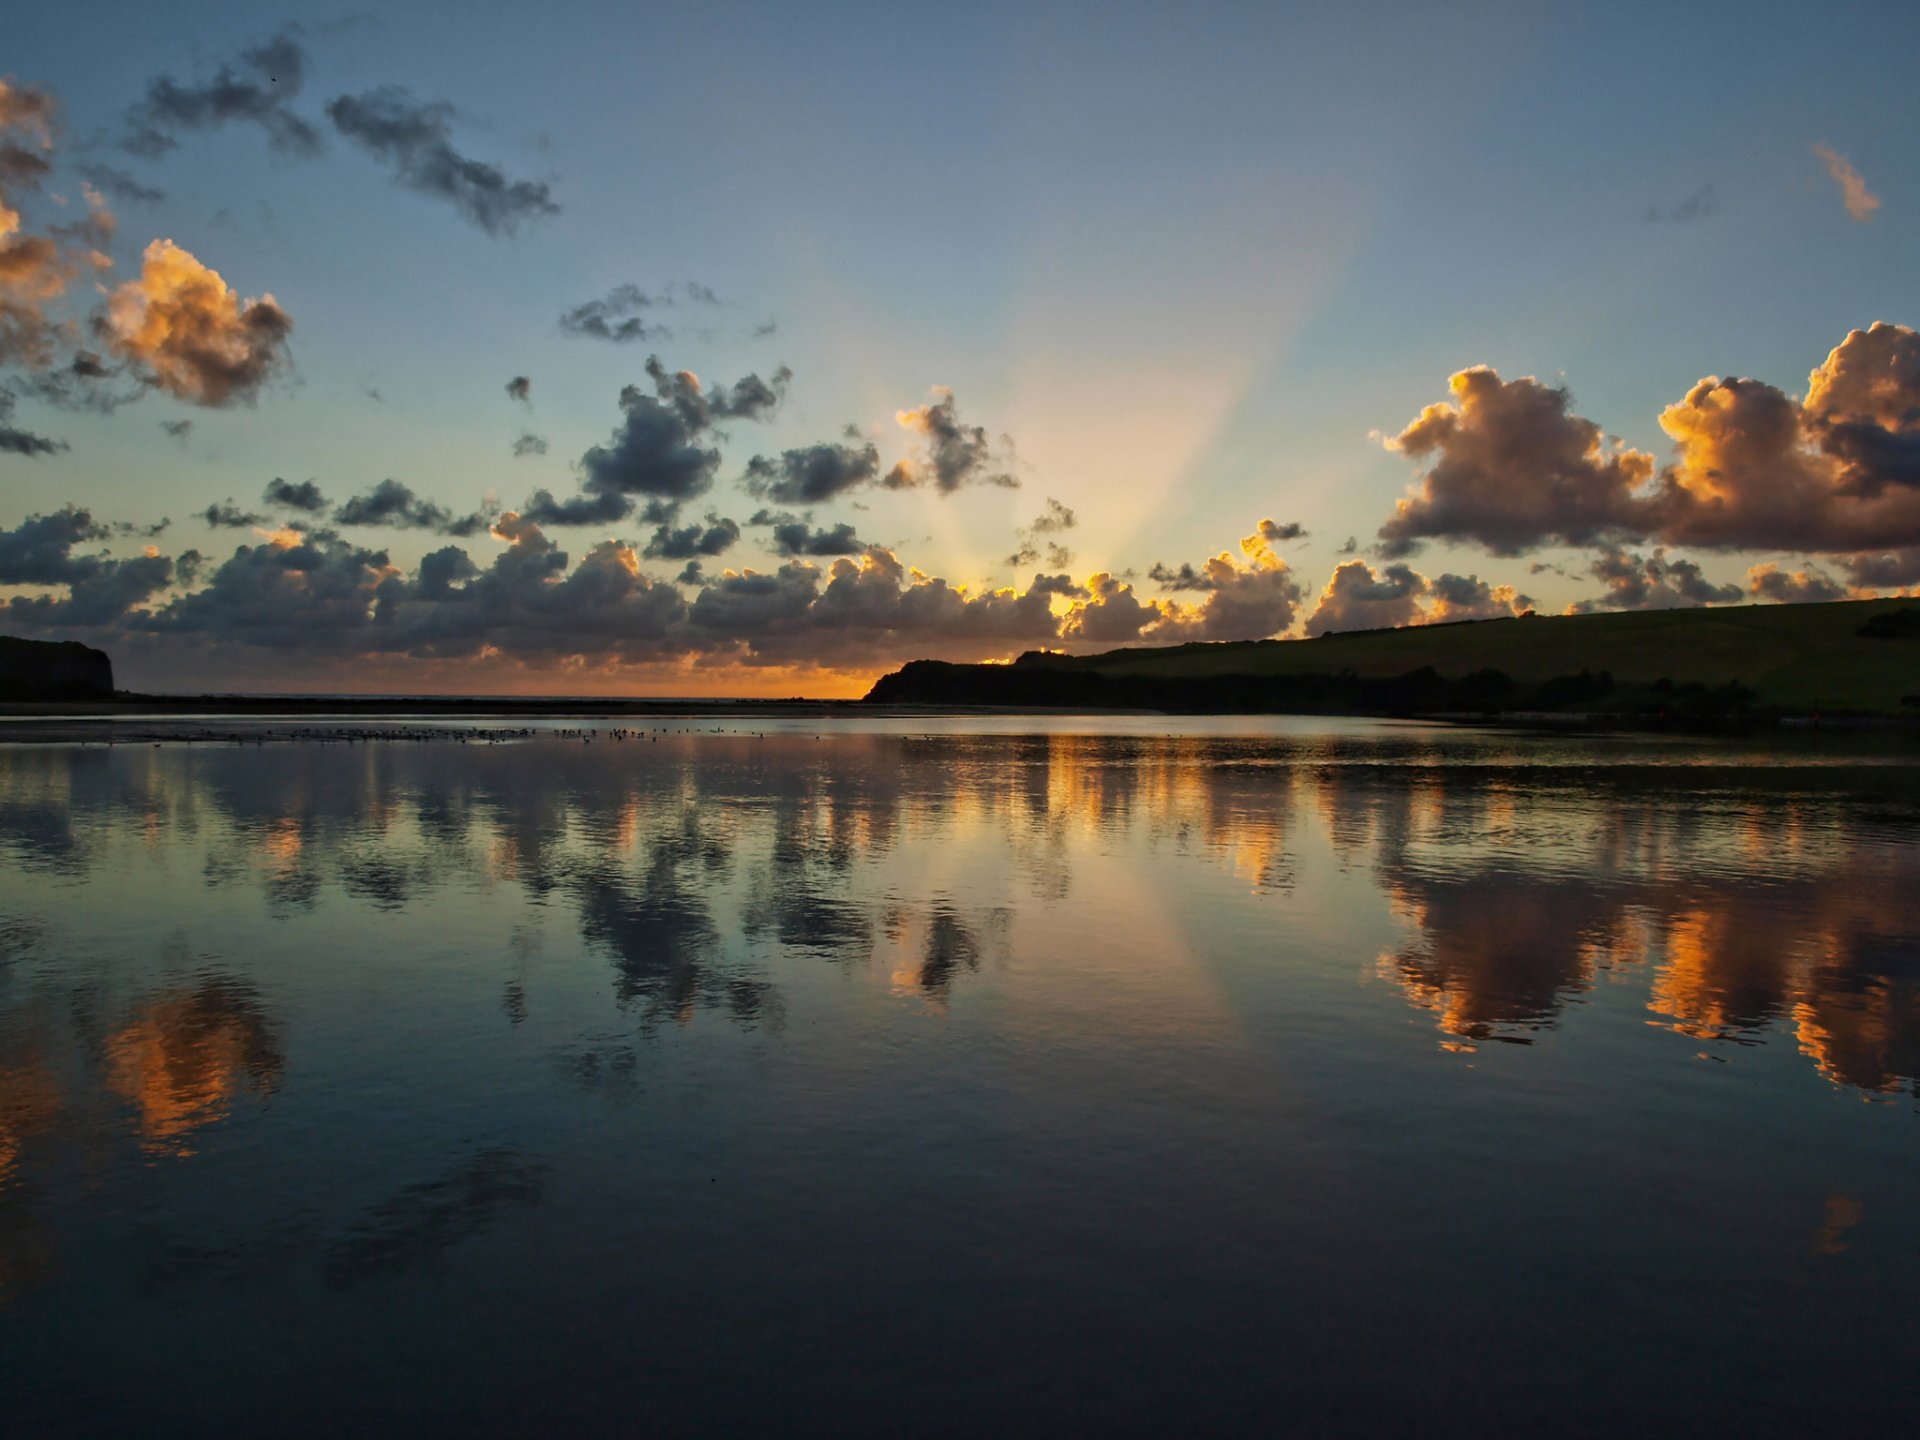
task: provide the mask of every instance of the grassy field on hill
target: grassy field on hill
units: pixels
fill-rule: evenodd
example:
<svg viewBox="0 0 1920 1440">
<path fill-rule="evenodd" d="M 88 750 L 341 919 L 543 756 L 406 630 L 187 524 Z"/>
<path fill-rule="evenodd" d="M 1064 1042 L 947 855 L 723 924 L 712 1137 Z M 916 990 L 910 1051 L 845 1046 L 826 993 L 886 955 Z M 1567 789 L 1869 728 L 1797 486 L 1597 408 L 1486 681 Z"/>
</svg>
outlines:
<svg viewBox="0 0 1920 1440">
<path fill-rule="evenodd" d="M 1028 655 L 1012 667 L 943 667 L 950 671 L 1027 670 L 1101 677 L 1115 697 L 1189 684 L 1206 692 L 1228 677 L 1258 677 L 1272 683 L 1284 709 L 1286 677 L 1346 677 L 1385 682 L 1429 667 L 1450 682 L 1492 671 L 1512 683 L 1509 700 L 1485 708 L 1527 708 L 1528 698 L 1553 693 L 1549 682 L 1581 674 L 1607 677 L 1610 687 L 1603 696 L 1577 689 L 1547 709 L 1648 708 L 1672 688 L 1742 686 L 1741 708 L 1782 713 L 1917 714 L 1902 698 L 1920 694 L 1920 603 L 1898 599 L 1521 618 L 1338 634 L 1315 639 L 1128 648 L 1087 656 Z M 883 681 L 874 698 L 916 699 L 897 683 L 888 695 Z"/>
</svg>

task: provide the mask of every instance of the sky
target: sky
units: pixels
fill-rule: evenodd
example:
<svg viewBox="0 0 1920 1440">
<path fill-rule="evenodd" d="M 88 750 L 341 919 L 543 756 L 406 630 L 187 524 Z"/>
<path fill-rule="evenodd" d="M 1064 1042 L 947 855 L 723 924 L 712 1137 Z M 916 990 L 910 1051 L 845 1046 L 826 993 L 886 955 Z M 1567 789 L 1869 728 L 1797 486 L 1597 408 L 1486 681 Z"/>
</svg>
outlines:
<svg viewBox="0 0 1920 1440">
<path fill-rule="evenodd" d="M 1517 613 L 1843 598 L 1920 586 L 1920 303 L 1913 283 L 1916 101 L 1873 56 L 1915 51 L 1920 13 L 1909 6 L 1363 5 L 840 5 L 426 4 L 368 12 L 100 3 L 14 28 L 0 78 L 0 630 L 103 645 L 129 689 L 484 694 L 849 695 L 909 658 L 1008 659 L 1026 650 L 1286 636 Z"/>
</svg>

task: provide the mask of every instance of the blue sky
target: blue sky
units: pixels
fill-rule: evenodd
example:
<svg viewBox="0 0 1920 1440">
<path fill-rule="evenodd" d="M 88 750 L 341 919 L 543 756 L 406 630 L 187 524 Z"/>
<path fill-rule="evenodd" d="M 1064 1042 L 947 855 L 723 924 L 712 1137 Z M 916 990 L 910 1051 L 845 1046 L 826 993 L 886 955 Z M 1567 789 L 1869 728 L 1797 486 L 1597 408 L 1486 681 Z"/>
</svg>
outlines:
<svg viewBox="0 0 1920 1440">
<path fill-rule="evenodd" d="M 814 512 L 957 586 L 1026 586 L 1013 536 L 1055 497 L 1074 510 L 1071 575 L 1120 574 L 1150 601 L 1149 568 L 1232 551 L 1262 516 L 1309 532 L 1277 548 L 1300 586 L 1296 633 L 1338 562 L 1361 558 L 1422 466 L 1382 446 L 1475 364 L 1571 388 L 1574 412 L 1665 464 L 1674 448 L 1658 417 L 1703 376 L 1752 376 L 1802 396 L 1811 371 L 1856 327 L 1914 321 L 1912 91 L 1878 57 L 1916 53 L 1920 14 L 1909 7 L 1212 5 L 706 6 L 419 4 L 358 18 L 234 5 L 100 5 L 15 27 L 6 73 L 59 101 L 58 171 L 22 210 L 51 224 L 82 166 L 106 163 L 166 192 L 158 204 L 105 196 L 118 219 L 107 289 L 138 275 L 142 246 L 169 237 L 247 298 L 270 292 L 293 322 L 284 357 L 252 394 L 211 407 L 160 391 L 106 414 L 56 407 L 23 386 L 12 423 L 68 445 L 56 455 L 0 455 L 0 527 L 77 504 L 101 522 L 173 520 L 160 549 L 211 557 L 260 540 L 187 518 L 216 499 L 255 506 L 267 478 L 314 479 L 337 500 L 392 477 L 455 513 L 578 488 L 577 460 L 622 421 L 617 397 L 651 353 L 712 383 L 791 367 L 786 399 L 766 421 L 727 427 L 715 486 L 683 512 L 749 518 L 738 480 L 750 455 L 837 440 L 851 423 L 893 464 L 917 443 L 895 419 L 943 385 L 1010 463 L 1020 487 L 867 489 Z M 328 99 L 389 83 L 452 107 L 459 151 L 549 188 L 558 211 L 489 235 L 440 198 L 406 189 L 325 120 Z M 244 122 L 187 131 L 157 160 L 118 149 L 128 113 L 161 73 L 192 85 L 291 23 L 308 67 L 294 110 L 320 128 L 323 153 L 290 159 Z M 1598 547 L 1683 548 L 1652 532 L 1497 556 L 1470 536 L 1432 533 L 1414 565 L 1521 587 L 1543 611 L 1595 597 Z M 655 295 L 691 282 L 721 301 L 657 311 L 672 334 L 622 346 L 562 332 L 561 312 L 627 283 Z M 208 682 L 272 683 L 276 665 L 232 638 L 189 645 Z M 1796 553 L 1722 544 L 1687 553 L 1716 584 Z M 1851 216 L 1814 145 L 1842 153 L 1882 203 L 1865 222 Z M 396 529 L 373 538 L 405 572 L 445 537 Z M 707 574 L 782 564 L 753 527 Z M 634 688 L 687 689 L 652 661 L 607 663 Z M 640 519 L 563 537 L 575 558 L 604 536 L 644 541 Z M 533 379 L 530 409 L 502 393 L 516 373 Z M 402 646 L 382 674 L 434 666 Z M 526 431 L 547 440 L 544 457 L 509 453 Z M 841 668 L 893 661 L 892 641 Z M 483 569 L 499 542 L 470 546 Z"/>
</svg>

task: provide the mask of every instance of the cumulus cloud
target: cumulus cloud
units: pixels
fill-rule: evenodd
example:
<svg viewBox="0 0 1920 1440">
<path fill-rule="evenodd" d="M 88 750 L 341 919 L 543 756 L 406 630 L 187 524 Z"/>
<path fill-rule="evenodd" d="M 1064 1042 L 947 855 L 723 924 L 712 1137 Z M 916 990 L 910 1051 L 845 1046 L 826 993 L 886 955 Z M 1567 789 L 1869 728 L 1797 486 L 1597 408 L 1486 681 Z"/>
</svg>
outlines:
<svg viewBox="0 0 1920 1440">
<path fill-rule="evenodd" d="M 1657 610 L 1732 603 L 1743 598 L 1739 585 L 1713 583 L 1706 578 L 1695 561 L 1668 557 L 1662 548 L 1645 557 L 1615 547 L 1603 551 L 1593 561 L 1588 571 L 1607 586 L 1600 597 L 1570 604 L 1567 614 L 1584 614 L 1607 610 Z"/>
<path fill-rule="evenodd" d="M 1379 531 L 1381 553 L 1393 558 L 1415 552 L 1426 538 L 1476 542 L 1497 555 L 1516 555 L 1547 541 L 1576 545 L 1634 534 L 1644 525 L 1644 506 L 1633 493 L 1655 473 L 1652 457 L 1608 441 L 1596 424 L 1570 412 L 1570 394 L 1529 377 L 1507 382 L 1489 367 L 1474 367 L 1450 378 L 1456 402 L 1431 405 L 1387 446 L 1417 461 L 1432 461 L 1422 480 Z"/>
<path fill-rule="evenodd" d="M 260 126 L 274 149 L 286 155 L 313 155 L 322 147 L 320 135 L 313 125 L 289 108 L 303 89 L 306 65 L 305 52 L 290 31 L 285 31 L 242 52 L 238 58 L 221 64 L 210 77 L 197 83 L 184 83 L 164 74 L 149 81 L 145 98 L 131 109 L 123 148 L 142 157 L 156 158 L 178 148 L 180 132 L 214 129 L 233 122 Z"/>
<path fill-rule="evenodd" d="M 902 460 L 890 470 L 883 483 L 889 488 L 914 488 L 929 484 L 945 495 L 967 484 L 984 484 L 1017 489 L 1019 482 L 996 453 L 983 427 L 967 425 L 960 420 L 952 390 L 938 385 L 932 389 L 934 400 L 916 409 L 896 412 L 898 425 L 925 438 L 925 460 Z M 1001 445 L 1003 452 L 1011 444 L 1002 436 Z"/>
<path fill-rule="evenodd" d="M 476 535 L 490 528 L 491 516 L 483 511 L 457 517 L 445 507 L 417 494 L 403 482 L 388 477 L 364 494 L 351 497 L 335 509 L 333 519 L 338 525 L 352 527 L 425 529 L 456 537 Z"/>
<path fill-rule="evenodd" d="M 1628 543 L 1867 556 L 1920 547 L 1920 333 L 1881 321 L 1850 333 L 1810 375 L 1804 401 L 1758 379 L 1706 377 L 1660 415 L 1660 424 L 1674 442 L 1674 459 L 1656 470 L 1652 457 L 1605 440 L 1596 424 L 1569 412 L 1565 393 L 1526 379 L 1506 383 L 1484 367 L 1453 377 L 1458 403 L 1431 406 L 1391 445 L 1432 465 L 1379 533 L 1384 554 L 1404 555 L 1428 538 L 1472 542 L 1503 556 L 1544 544 Z"/>
<path fill-rule="evenodd" d="M 783 504 L 809 505 L 831 500 L 846 492 L 874 482 L 880 477 L 880 458 L 876 447 L 870 443 L 857 447 L 847 444 L 827 442 L 785 451 L 776 457 L 754 456 L 748 461 L 745 486 L 752 494 Z"/>
<path fill-rule="evenodd" d="M 1819 158 L 1840 191 L 1843 203 L 1850 217 L 1857 222 L 1864 223 L 1871 221 L 1881 204 L 1880 199 L 1870 190 L 1865 181 L 1847 159 L 1827 144 L 1821 143 L 1812 147 L 1814 154 Z"/>
<path fill-rule="evenodd" d="M 524 375 L 516 375 L 505 384 L 505 392 L 510 399 L 525 404 L 531 404 L 531 378 Z"/>
<path fill-rule="evenodd" d="M 525 221 L 559 214 L 548 183 L 509 178 L 498 166 L 462 155 L 451 142 L 452 107 L 444 103 L 418 101 L 403 87 L 385 86 L 335 98 L 325 109 L 337 131 L 389 166 L 396 184 L 451 204 L 460 215 L 490 235 L 511 234 Z"/>
<path fill-rule="evenodd" d="M 1661 425 L 1676 442 L 1677 459 L 1663 474 L 1652 530 L 1666 541 L 1724 548 L 1849 552 L 1920 544 L 1920 333 L 1884 322 L 1849 334 L 1811 374 L 1804 403 L 1764 382 L 1747 379 L 1704 379 L 1661 415 Z"/>
<path fill-rule="evenodd" d="M 1533 608 L 1533 600 L 1510 585 L 1493 585 L 1475 575 L 1462 576 L 1446 572 L 1430 582 L 1431 603 L 1424 618 L 1426 624 L 1499 618 L 1521 614 Z"/>
<path fill-rule="evenodd" d="M 1747 573 L 1748 591 L 1755 599 L 1784 603 L 1824 602 L 1846 598 L 1848 592 L 1846 587 L 1815 565 L 1790 572 L 1771 562 L 1750 567 Z"/>
<path fill-rule="evenodd" d="M 692 524 L 678 528 L 664 524 L 658 527 L 642 552 L 645 559 L 685 560 L 722 555 L 737 542 L 741 533 L 739 524 L 733 520 L 709 513 L 704 524 Z"/>
<path fill-rule="evenodd" d="M 606 443 L 592 447 L 580 459 L 582 495 L 558 500 L 545 490 L 536 492 L 521 512 L 542 525 L 589 525 L 614 523 L 627 517 L 640 502 L 651 503 L 654 523 L 667 523 L 678 506 L 710 490 L 720 459 L 718 448 L 703 443 L 720 420 L 765 418 L 778 406 L 792 373 L 783 367 L 766 380 L 750 373 L 734 384 L 707 387 L 690 371 L 669 372 L 655 356 L 646 365 L 653 393 L 631 384 L 622 390 L 619 402 L 624 416 Z"/>
<path fill-rule="evenodd" d="M 127 281 L 112 293 L 100 325 L 108 347 L 143 373 L 148 383 L 190 403 L 211 407 L 255 399 L 260 388 L 286 363 L 286 344 L 294 323 L 270 294 L 243 302 L 218 274 L 173 241 L 161 238 L 146 246 L 140 279 Z"/>
<path fill-rule="evenodd" d="M 263 499 L 267 504 L 314 515 L 323 514 L 331 505 L 314 480 L 292 482 L 276 477 L 265 488 Z"/>
<path fill-rule="evenodd" d="M 1077 513 L 1056 499 L 1048 496 L 1045 512 L 1028 525 L 1016 530 L 1017 548 L 1007 559 L 1008 565 L 1021 566 L 1042 562 L 1062 569 L 1073 562 L 1073 552 L 1053 537 L 1073 529 L 1077 523 Z"/>
<path fill-rule="evenodd" d="M 1388 564 L 1376 573 L 1366 561 L 1355 559 L 1336 567 L 1305 626 L 1309 635 L 1398 627 L 1416 623 L 1425 617 L 1422 603 L 1431 589 L 1428 579 L 1403 563 Z"/>
<path fill-rule="evenodd" d="M 548 442 L 543 436 L 530 432 L 524 432 L 513 441 L 511 448 L 512 455 L 516 458 L 525 458 L 545 455 L 548 451 Z"/>
</svg>

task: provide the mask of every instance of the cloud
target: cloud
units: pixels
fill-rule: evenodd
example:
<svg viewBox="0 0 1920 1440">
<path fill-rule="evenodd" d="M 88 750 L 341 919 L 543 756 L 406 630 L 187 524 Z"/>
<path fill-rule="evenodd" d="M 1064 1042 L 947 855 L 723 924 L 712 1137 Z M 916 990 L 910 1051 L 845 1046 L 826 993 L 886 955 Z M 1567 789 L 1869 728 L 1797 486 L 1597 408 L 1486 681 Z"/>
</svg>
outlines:
<svg viewBox="0 0 1920 1440">
<path fill-rule="evenodd" d="M 857 535 L 852 525 L 843 521 L 829 529 L 811 527 L 805 520 L 786 518 L 772 527 L 772 544 L 777 553 L 783 556 L 806 556 L 823 557 L 857 555 L 869 548 Z"/>
<path fill-rule="evenodd" d="M 586 301 L 564 312 L 557 321 L 562 333 L 620 343 L 668 337 L 672 333 L 665 325 L 649 320 L 645 312 L 688 305 L 715 307 L 721 303 L 713 289 L 690 281 L 650 293 L 629 282 L 614 287 L 606 296 Z"/>
<path fill-rule="evenodd" d="M 299 95 L 305 80 L 306 53 L 289 30 L 242 52 L 238 59 L 221 64 L 210 78 L 198 84 L 183 84 L 164 74 L 149 81 L 145 98 L 131 109 L 123 149 L 146 158 L 157 158 L 178 147 L 180 132 L 214 129 L 229 123 L 254 123 L 266 132 L 271 147 L 285 155 L 310 156 L 321 150 L 321 136 L 314 126 L 288 108 Z"/>
<path fill-rule="evenodd" d="M 966 484 L 984 484 L 1017 489 L 1019 480 L 1001 466 L 1004 462 L 996 455 L 983 427 L 966 425 L 960 421 L 952 390 L 938 385 L 932 388 L 933 400 L 919 409 L 898 411 L 895 418 L 901 427 L 924 436 L 928 456 L 923 462 L 901 461 L 893 467 L 883 482 L 888 488 L 914 488 L 930 483 L 942 494 L 949 494 Z"/>
<path fill-rule="evenodd" d="M 1106 572 L 1099 572 L 1088 578 L 1083 588 L 1087 598 L 1074 605 L 1061 626 L 1062 638 L 1089 643 L 1115 644 L 1137 640 L 1145 630 L 1161 621 L 1172 609 L 1157 602 L 1142 601 L 1129 584 Z M 1056 593 L 1051 583 L 1045 593 Z"/>
<path fill-rule="evenodd" d="M 1407 554 L 1427 538 L 1476 543 L 1498 555 L 1514 555 L 1541 544 L 1644 544 L 1829 554 L 1876 553 L 1920 546 L 1920 332 L 1882 321 L 1848 335 L 1810 375 L 1804 402 L 1759 379 L 1706 377 L 1660 415 L 1660 425 L 1675 442 L 1674 460 L 1656 469 L 1652 457 L 1605 440 L 1596 424 L 1568 411 L 1566 394 L 1529 379 L 1505 382 L 1485 367 L 1460 373 L 1452 383 L 1460 403 L 1432 406 L 1390 445 L 1432 466 L 1379 532 L 1383 554 Z"/>
<path fill-rule="evenodd" d="M 1738 602 L 1743 596 L 1739 585 L 1717 585 L 1706 579 L 1696 561 L 1668 558 L 1662 548 L 1645 557 L 1612 547 L 1595 558 L 1588 571 L 1608 587 L 1602 596 L 1570 605 L 1567 614 L 1584 614 L 1607 610 L 1659 610 Z"/>
<path fill-rule="evenodd" d="M 705 524 L 692 524 L 677 529 L 665 524 L 658 527 L 642 553 L 644 558 L 655 559 L 684 560 L 722 555 L 737 542 L 741 534 L 738 522 L 709 513 Z"/>
<path fill-rule="evenodd" d="M 700 443 L 721 419 L 765 419 L 778 405 L 792 374 L 783 367 L 766 380 L 751 372 L 733 385 L 706 386 L 690 371 L 669 372 L 655 356 L 645 366 L 653 385 L 652 395 L 634 384 L 623 388 L 619 401 L 624 416 L 606 443 L 592 447 L 580 459 L 582 496 L 557 501 L 543 489 L 522 510 L 539 524 L 578 525 L 613 523 L 625 518 L 642 499 L 660 507 L 650 518 L 663 524 L 677 507 L 710 489 L 720 460 L 718 448 Z"/>
<path fill-rule="evenodd" d="M 340 526 L 432 530 L 455 537 L 471 536 L 487 530 L 492 516 L 480 510 L 457 518 L 445 507 L 418 495 L 402 482 L 388 477 L 366 494 L 351 497 L 336 508 L 333 519 Z"/>
<path fill-rule="evenodd" d="M 276 477 L 269 482 L 263 493 L 264 503 L 315 515 L 325 513 L 330 504 L 314 480 L 292 482 Z"/>
<path fill-rule="evenodd" d="M 1399 627 L 1419 622 L 1424 616 L 1422 602 L 1431 589 L 1428 579 L 1403 563 L 1389 564 L 1376 574 L 1366 561 L 1356 559 L 1337 566 L 1306 625 L 1308 635 Z"/>
<path fill-rule="evenodd" d="M 1789 573 L 1771 562 L 1750 567 L 1747 573 L 1748 591 L 1755 599 L 1785 603 L 1823 602 L 1847 598 L 1847 588 L 1815 565 Z"/>
<path fill-rule="evenodd" d="M 171 438 L 184 444 L 192 432 L 193 426 L 192 419 L 184 419 L 162 420 L 159 427 Z"/>
<path fill-rule="evenodd" d="M 1820 143 L 1812 147 L 1814 153 L 1822 162 L 1830 176 L 1839 188 L 1845 208 L 1852 219 L 1860 223 L 1870 222 L 1881 205 L 1880 198 L 1871 192 L 1864 180 L 1845 157 L 1841 155 L 1828 144 Z"/>
<path fill-rule="evenodd" d="M 40 630 L 51 627 L 89 628 L 112 624 L 130 609 L 166 589 L 174 579 L 174 561 L 153 551 L 123 560 L 97 553 L 75 554 L 77 546 L 107 539 L 112 528 L 95 522 L 89 510 L 68 506 L 53 514 L 29 516 L 11 531 L 0 531 L 0 585 L 66 587 L 66 596 L 13 596 L 4 603 L 4 613 L 13 625 Z"/>
<path fill-rule="evenodd" d="M 1381 553 L 1390 557 L 1409 555 L 1426 539 L 1475 542 L 1497 555 L 1516 555 L 1547 541 L 1576 545 L 1635 534 L 1646 524 L 1645 507 L 1633 494 L 1655 471 L 1652 457 L 1607 441 L 1596 424 L 1570 412 L 1568 392 L 1528 377 L 1506 383 L 1488 366 L 1457 372 L 1449 382 L 1457 402 L 1431 405 L 1387 446 L 1416 460 L 1433 462 L 1421 481 L 1379 531 Z"/>
<path fill-rule="evenodd" d="M 204 511 L 196 512 L 196 517 L 212 528 L 252 529 L 269 525 L 269 517 L 241 509 L 231 500 L 210 503 Z"/>
<path fill-rule="evenodd" d="M 48 438 L 14 426 L 10 421 L 18 400 L 11 391 L 0 389 L 0 453 L 30 458 L 60 453 L 68 448 L 66 442 Z"/>
<path fill-rule="evenodd" d="M 121 201 L 138 204 L 155 204 L 163 202 L 167 197 L 165 191 L 149 185 L 125 171 L 106 164 L 94 163 L 81 167 L 81 174 L 97 188 Z"/>
<path fill-rule="evenodd" d="M 417 101 L 403 87 L 385 86 L 333 99 L 326 110 L 337 131 L 389 165 L 397 184 L 451 204 L 461 216 L 491 235 L 511 234 L 524 222 L 560 213 L 547 183 L 510 179 L 499 167 L 461 155 L 451 143 L 451 105 Z"/>
<path fill-rule="evenodd" d="M 100 325 L 104 341 L 117 354 L 140 369 L 148 383 L 190 403 L 212 407 L 239 401 L 252 402 L 262 386 L 284 365 L 293 321 L 270 294 L 242 302 L 221 276 L 171 240 L 160 239 L 146 246 L 140 279 L 124 283 L 112 293 Z"/>
<path fill-rule="evenodd" d="M 516 458 L 545 455 L 548 451 L 548 443 L 544 437 L 530 432 L 524 432 L 512 442 L 512 455 Z"/>
<path fill-rule="evenodd" d="M 112 217 L 95 192 L 88 191 L 89 212 L 87 220 L 40 235 L 26 232 L 17 191 L 36 189 L 51 167 L 55 102 L 48 92 L 0 80 L 0 364 L 51 365 L 62 333 L 47 317 L 44 306 L 64 293 L 74 276 L 87 266 L 109 263 L 99 247 L 111 233 Z"/>
<path fill-rule="evenodd" d="M 880 459 L 876 447 L 870 443 L 860 447 L 830 442 L 784 451 L 777 457 L 753 456 L 747 464 L 746 487 L 754 495 L 783 504 L 809 505 L 831 500 L 847 491 L 876 482 L 880 474 Z"/>
<path fill-rule="evenodd" d="M 1644 219 L 1649 223 L 1663 223 L 1686 224 L 1707 218 L 1719 212 L 1719 206 L 1714 187 L 1710 184 L 1704 184 L 1670 207 L 1649 206 Z"/>
<path fill-rule="evenodd" d="M 505 392 L 510 399 L 525 404 L 530 404 L 531 396 L 531 378 L 524 375 L 516 375 L 505 384 Z"/>
<path fill-rule="evenodd" d="M 1037 563 L 1042 560 L 1058 569 L 1072 564 L 1074 556 L 1070 549 L 1050 537 L 1070 531 L 1077 523 L 1076 513 L 1055 498 L 1046 498 L 1046 511 L 1027 526 L 1016 530 L 1017 547 L 1005 562 L 1015 567 Z"/>
<path fill-rule="evenodd" d="M 1430 586 L 1432 602 L 1425 616 L 1425 624 L 1498 618 L 1520 614 L 1533 608 L 1533 599 L 1509 585 L 1494 586 L 1474 575 L 1464 576 L 1446 573 L 1433 579 Z"/>
</svg>

